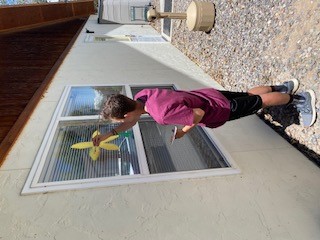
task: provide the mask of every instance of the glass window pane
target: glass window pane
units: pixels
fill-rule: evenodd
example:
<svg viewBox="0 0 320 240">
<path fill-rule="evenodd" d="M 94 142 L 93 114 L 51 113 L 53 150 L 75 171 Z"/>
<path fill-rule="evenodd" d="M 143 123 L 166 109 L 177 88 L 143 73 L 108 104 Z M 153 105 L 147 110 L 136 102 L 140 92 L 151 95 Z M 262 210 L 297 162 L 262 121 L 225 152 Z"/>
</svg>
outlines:
<svg viewBox="0 0 320 240">
<path fill-rule="evenodd" d="M 89 87 L 72 87 L 69 94 L 66 104 L 63 111 L 62 116 L 74 116 L 95 115 L 99 115 L 103 104 L 105 99 L 108 95 L 121 93 L 122 95 L 124 92 L 124 88 L 119 86 L 99 86 L 93 87 L 87 86 Z"/>
<path fill-rule="evenodd" d="M 139 123 L 145 150 L 150 173 L 152 174 L 157 173 L 181 171 L 187 171 L 205 169 L 230 167 L 223 156 L 213 144 L 201 127 L 197 127 L 193 129 L 181 139 L 177 140 L 171 145 L 170 138 L 171 138 L 173 126 L 168 126 L 160 125 L 150 119 L 141 119 Z"/>
<path fill-rule="evenodd" d="M 131 87 L 132 95 L 134 96 L 140 91 L 146 88 L 153 89 L 151 88 L 167 89 L 171 90 L 175 90 L 174 86 L 172 85 L 158 85 L 160 86 L 154 85 L 150 86 L 149 84 L 149 86 L 145 86 L 143 87 L 139 86 Z"/>
<path fill-rule="evenodd" d="M 123 175 L 131 175 L 140 173 L 137 154 L 132 130 L 123 133 L 116 139 L 108 143 L 119 145 L 120 151 L 100 149 L 100 157 L 95 161 L 90 158 L 89 154 L 90 148 L 84 149 L 71 149 L 72 145 L 79 142 L 84 142 L 91 141 L 92 133 L 98 129 L 102 132 L 106 132 L 115 127 L 115 125 L 111 124 L 100 126 L 92 121 L 87 123 L 73 121 L 61 122 L 58 127 L 48 154 L 46 160 L 45 166 L 43 168 L 40 176 L 39 183 L 46 182 L 65 181 L 70 180 L 109 177 Z"/>
</svg>

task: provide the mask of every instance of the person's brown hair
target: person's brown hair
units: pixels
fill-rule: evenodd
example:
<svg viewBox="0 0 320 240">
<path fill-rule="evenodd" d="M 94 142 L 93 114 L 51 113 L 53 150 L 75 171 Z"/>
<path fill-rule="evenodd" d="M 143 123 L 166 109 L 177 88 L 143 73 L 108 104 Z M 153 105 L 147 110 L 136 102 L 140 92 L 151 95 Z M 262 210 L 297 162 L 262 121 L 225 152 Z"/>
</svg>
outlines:
<svg viewBox="0 0 320 240">
<path fill-rule="evenodd" d="M 109 120 L 113 118 L 119 119 L 123 119 L 125 114 L 129 112 L 134 111 L 136 108 L 136 102 L 128 97 L 121 94 L 115 94 L 108 97 L 103 106 L 101 113 L 102 118 L 106 120 Z"/>
</svg>

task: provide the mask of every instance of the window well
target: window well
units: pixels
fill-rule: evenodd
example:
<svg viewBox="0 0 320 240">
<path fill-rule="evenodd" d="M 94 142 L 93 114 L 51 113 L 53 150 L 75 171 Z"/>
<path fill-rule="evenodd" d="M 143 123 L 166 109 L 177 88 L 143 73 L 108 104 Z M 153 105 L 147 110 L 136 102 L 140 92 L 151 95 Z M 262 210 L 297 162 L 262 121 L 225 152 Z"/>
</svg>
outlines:
<svg viewBox="0 0 320 240">
<path fill-rule="evenodd" d="M 98 187 L 176 179 L 234 174 L 239 172 L 231 157 L 218 142 L 214 140 L 214 135 L 205 129 L 200 127 L 195 128 L 181 139 L 175 141 L 172 145 L 170 141 L 173 126 L 158 125 L 148 114 L 143 115 L 136 125 L 131 129 L 119 134 L 118 138 L 113 139 L 108 142 L 117 148 L 99 148 L 98 158 L 94 161 L 90 154 L 97 149 L 92 147 L 92 134 L 96 131 L 106 133 L 118 125 L 110 122 L 102 122 L 99 117 L 103 102 L 108 95 L 120 93 L 132 97 L 143 88 L 151 88 L 176 89 L 175 85 L 146 85 L 132 86 L 128 85 L 114 86 L 67 86 L 56 109 L 21 194 L 26 194 L 62 190 Z M 70 146 L 79 143 L 84 143 L 91 146 L 83 149 L 75 149 Z"/>
</svg>

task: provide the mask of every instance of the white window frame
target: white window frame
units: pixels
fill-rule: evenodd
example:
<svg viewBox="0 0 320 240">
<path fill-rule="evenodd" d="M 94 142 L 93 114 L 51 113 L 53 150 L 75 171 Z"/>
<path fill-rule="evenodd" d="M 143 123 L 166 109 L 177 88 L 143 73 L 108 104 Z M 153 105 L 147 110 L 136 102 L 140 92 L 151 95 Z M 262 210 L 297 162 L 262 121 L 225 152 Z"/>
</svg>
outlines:
<svg viewBox="0 0 320 240">
<path fill-rule="evenodd" d="M 181 21 L 187 21 L 185 20 L 175 19 L 171 19 L 170 24 L 170 33 L 168 36 L 164 31 L 164 19 L 162 18 L 160 19 L 161 25 L 161 33 L 164 38 L 169 42 L 173 41 L 172 40 L 173 31 L 174 27 L 174 23 L 175 25 L 176 23 L 179 28 L 181 24 Z M 160 0 L 160 12 L 164 12 L 165 4 L 165 0 Z M 172 0 L 171 11 L 171 12 L 175 12 L 175 2 L 176 1 Z"/>
<path fill-rule="evenodd" d="M 84 40 L 85 43 L 96 43 L 100 44 L 103 43 L 107 43 L 120 42 L 128 44 L 136 44 L 143 43 L 145 44 L 150 43 L 154 44 L 159 43 L 168 43 L 167 39 L 161 35 L 100 35 L 102 34 L 98 35 L 87 34 L 87 35 Z M 105 38 L 107 39 L 105 41 L 96 41 L 96 38 Z M 110 37 L 114 39 L 108 39 L 106 38 L 110 38 Z"/>
<path fill-rule="evenodd" d="M 58 125 L 60 121 L 77 120 L 97 120 L 99 115 L 85 116 L 62 117 L 62 113 L 72 87 L 93 87 L 97 86 L 114 87 L 124 87 L 126 95 L 132 98 L 131 87 L 173 86 L 176 89 L 178 89 L 176 85 L 172 84 L 104 84 L 102 85 L 70 85 L 66 86 L 58 104 L 37 154 L 36 158 L 21 193 L 23 195 L 37 193 L 43 193 L 55 191 L 80 189 L 101 187 L 131 184 L 153 182 L 173 180 L 184 179 L 209 177 L 210 176 L 220 176 L 240 173 L 240 170 L 231 156 L 226 150 L 210 129 L 204 128 L 204 131 L 220 152 L 225 158 L 230 167 L 188 171 L 180 172 L 174 172 L 151 174 L 150 175 L 139 125 L 138 123 L 132 128 L 138 155 L 140 174 L 129 175 L 98 178 L 83 179 L 52 182 L 38 183 L 42 169 L 44 165 Z"/>
</svg>

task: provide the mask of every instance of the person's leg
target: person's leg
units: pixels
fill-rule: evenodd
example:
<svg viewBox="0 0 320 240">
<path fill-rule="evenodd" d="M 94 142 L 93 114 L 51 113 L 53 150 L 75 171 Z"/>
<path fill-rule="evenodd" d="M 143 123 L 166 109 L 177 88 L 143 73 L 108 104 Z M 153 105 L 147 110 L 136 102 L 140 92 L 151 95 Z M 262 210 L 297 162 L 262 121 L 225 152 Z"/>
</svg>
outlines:
<svg viewBox="0 0 320 240">
<path fill-rule="evenodd" d="M 292 101 L 292 97 L 288 94 L 277 92 L 268 92 L 270 93 L 261 94 L 257 94 L 261 97 L 262 101 L 262 107 L 269 107 L 274 106 L 283 105 L 287 104 Z"/>
<path fill-rule="evenodd" d="M 255 87 L 249 90 L 248 93 L 251 95 L 259 95 L 272 92 L 278 92 L 290 94 L 294 94 L 297 90 L 299 86 L 299 81 L 295 79 L 290 79 L 292 80 L 287 81 L 280 85 L 270 86 L 261 86 Z"/>
<path fill-rule="evenodd" d="M 251 95 L 259 95 L 262 99 L 262 107 L 268 107 L 273 106 L 284 105 L 289 103 L 293 101 L 293 97 L 290 95 L 296 92 L 299 86 L 299 82 L 295 79 L 291 79 L 291 80 L 285 82 L 281 85 L 271 86 L 262 86 L 254 87 L 247 92 Z"/>
<path fill-rule="evenodd" d="M 242 93 L 222 91 L 220 92 L 230 100 L 230 104 L 231 110 L 230 120 L 238 119 L 238 118 L 250 115 L 256 113 L 260 109 L 266 107 L 282 105 L 288 104 L 293 99 L 292 95 L 282 93 L 278 92 L 271 92 L 269 86 L 267 90 L 266 87 L 258 87 L 252 92 L 255 93 L 268 92 L 262 94 Z"/>
<path fill-rule="evenodd" d="M 271 86 L 257 86 L 259 87 L 255 87 L 248 90 L 248 93 L 251 95 L 263 95 L 261 94 L 271 93 L 272 91 L 272 90 Z"/>
<path fill-rule="evenodd" d="M 260 109 L 261 109 L 263 104 L 262 99 L 259 95 L 246 95 L 248 96 L 235 97 L 237 98 L 230 99 L 230 115 L 229 120 L 233 120 L 247 116 L 251 115 L 255 113 Z"/>
<path fill-rule="evenodd" d="M 229 120 L 233 120 L 253 114 L 257 112 L 260 108 L 267 107 L 290 104 L 294 104 L 301 116 L 302 120 L 302 124 L 305 126 L 309 126 L 313 125 L 316 120 L 315 97 L 314 91 L 310 90 L 300 93 L 301 94 L 292 95 L 297 89 L 299 85 L 298 81 L 291 80 L 279 86 L 266 86 L 258 87 L 250 89 L 248 93 L 241 93 L 241 95 L 237 96 L 237 93 L 223 93 L 230 101 L 231 112 Z"/>
<path fill-rule="evenodd" d="M 222 90 L 219 90 L 219 92 L 223 94 L 226 98 L 230 100 L 236 98 L 242 97 L 246 97 L 250 95 L 246 92 L 234 92 Z"/>
<path fill-rule="evenodd" d="M 293 99 L 292 95 L 276 92 L 270 92 L 265 94 L 257 95 L 250 95 L 236 98 L 230 99 L 230 110 L 231 108 L 230 120 L 232 120 L 247 116 L 255 113 L 261 108 L 274 106 L 283 105 L 290 103 Z"/>
</svg>

